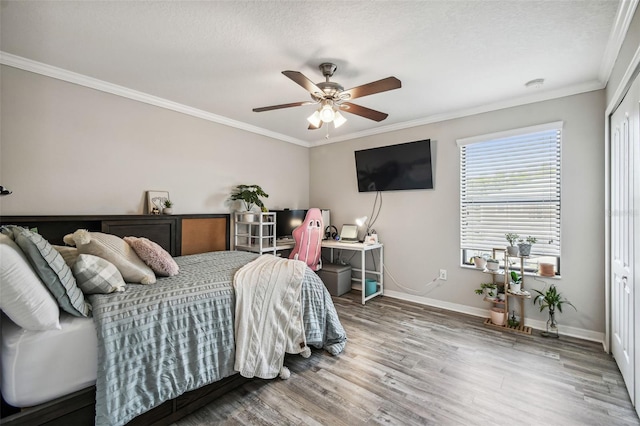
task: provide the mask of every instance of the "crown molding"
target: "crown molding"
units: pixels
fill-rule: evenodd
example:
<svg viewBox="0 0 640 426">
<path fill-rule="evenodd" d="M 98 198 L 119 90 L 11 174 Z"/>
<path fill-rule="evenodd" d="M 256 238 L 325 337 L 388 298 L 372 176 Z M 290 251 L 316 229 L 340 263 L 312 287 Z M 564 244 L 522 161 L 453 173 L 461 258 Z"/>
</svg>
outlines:
<svg viewBox="0 0 640 426">
<path fill-rule="evenodd" d="M 309 143 L 286 135 L 234 120 L 199 109 L 114 84 L 32 60 L 5 52 L 0 50 L 0 64 L 46 76 L 126 98 L 177 112 L 238 129 L 306 147 L 310 147 Z"/>
<path fill-rule="evenodd" d="M 639 0 L 622 0 L 619 5 L 614 22 L 604 54 L 599 73 L 599 80 L 604 83 L 608 81 L 615 64 L 616 59 L 622 46 L 637 7 Z"/>
<path fill-rule="evenodd" d="M 231 127 L 301 146 L 309 148 L 353 139 L 376 135 L 479 114 L 582 93 L 605 88 L 605 83 L 598 81 L 594 81 L 549 91 L 540 92 L 525 96 L 466 109 L 430 116 L 416 120 L 392 124 L 328 139 L 321 139 L 314 142 L 308 142 L 279 133 L 245 123 L 199 109 L 97 79 L 15 55 L 0 50 L 0 64 L 9 66 L 119 96 L 181 113 Z"/>
<path fill-rule="evenodd" d="M 607 84 L 598 81 L 593 81 L 585 83 L 566 87 L 559 89 L 535 93 L 534 94 L 466 109 L 441 114 L 437 114 L 416 120 L 398 123 L 328 139 L 321 139 L 314 142 L 312 146 L 319 146 L 353 139 L 371 136 L 444 121 L 510 108 L 543 101 L 550 100 L 603 89 Z"/>
</svg>

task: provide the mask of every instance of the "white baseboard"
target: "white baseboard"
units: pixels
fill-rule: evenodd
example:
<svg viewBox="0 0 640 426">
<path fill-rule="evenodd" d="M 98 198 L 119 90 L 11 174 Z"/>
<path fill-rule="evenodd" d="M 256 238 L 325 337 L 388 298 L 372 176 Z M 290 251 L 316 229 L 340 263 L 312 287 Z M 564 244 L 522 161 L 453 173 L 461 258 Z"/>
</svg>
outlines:
<svg viewBox="0 0 640 426">
<path fill-rule="evenodd" d="M 435 307 L 484 318 L 489 318 L 489 309 L 484 309 L 433 299 L 385 289 L 384 296 Z M 580 328 L 562 325 L 561 329 L 562 335 L 580 338 L 580 339 L 602 343 L 604 349 L 604 333 Z M 526 325 L 538 330 L 545 330 L 547 322 L 526 318 Z"/>
</svg>

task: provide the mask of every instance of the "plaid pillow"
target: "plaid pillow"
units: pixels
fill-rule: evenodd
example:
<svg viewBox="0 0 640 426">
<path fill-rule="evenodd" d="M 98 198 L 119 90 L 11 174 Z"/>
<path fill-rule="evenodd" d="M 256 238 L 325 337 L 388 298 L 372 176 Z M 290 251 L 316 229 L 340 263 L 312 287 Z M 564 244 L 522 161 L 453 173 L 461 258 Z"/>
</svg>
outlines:
<svg viewBox="0 0 640 426">
<path fill-rule="evenodd" d="M 78 285 L 84 294 L 102 294 L 125 291 L 125 283 L 121 274 L 117 268 L 113 264 L 106 260 L 96 256 L 85 254 L 80 254 L 72 269 Z"/>
</svg>

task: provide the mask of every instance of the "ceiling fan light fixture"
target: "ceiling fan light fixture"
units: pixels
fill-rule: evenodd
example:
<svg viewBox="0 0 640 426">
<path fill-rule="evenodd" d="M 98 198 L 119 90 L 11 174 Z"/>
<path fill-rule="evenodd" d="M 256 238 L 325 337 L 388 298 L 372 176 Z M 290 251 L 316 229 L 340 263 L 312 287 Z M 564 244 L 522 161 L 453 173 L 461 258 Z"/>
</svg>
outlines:
<svg viewBox="0 0 640 426">
<path fill-rule="evenodd" d="M 333 108 L 333 106 L 329 103 L 325 103 L 322 107 L 319 112 L 321 120 L 326 123 L 332 122 L 335 118 L 336 116 L 336 112 Z"/>
<path fill-rule="evenodd" d="M 320 116 L 320 112 L 316 110 L 312 115 L 307 118 L 307 120 L 312 126 L 316 127 L 320 127 L 322 121 Z"/>
<path fill-rule="evenodd" d="M 335 129 L 336 128 L 337 128 L 344 124 L 347 120 L 339 111 L 336 111 L 335 113 L 335 117 L 333 121 Z"/>
</svg>

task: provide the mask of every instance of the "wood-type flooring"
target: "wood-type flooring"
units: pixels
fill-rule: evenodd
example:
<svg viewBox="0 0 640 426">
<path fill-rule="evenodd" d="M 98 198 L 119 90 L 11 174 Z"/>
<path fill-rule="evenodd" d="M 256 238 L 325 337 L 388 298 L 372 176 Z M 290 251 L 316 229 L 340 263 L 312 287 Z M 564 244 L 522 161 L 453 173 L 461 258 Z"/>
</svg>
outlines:
<svg viewBox="0 0 640 426">
<path fill-rule="evenodd" d="M 537 329 L 530 336 L 483 326 L 483 319 L 386 297 L 377 297 L 361 306 L 359 292 L 354 291 L 333 299 L 348 336 L 346 350 L 336 358 L 321 350 L 315 350 L 309 359 L 289 355 L 284 363 L 292 370 L 290 379 L 254 380 L 177 422 L 175 426 L 232 425 L 347 425 L 370 424 L 399 425 L 640 425 L 614 360 L 604 352 L 601 344 L 563 336 L 558 339 L 543 338 Z M 562 333 L 562 315 L 558 321 Z"/>
</svg>

